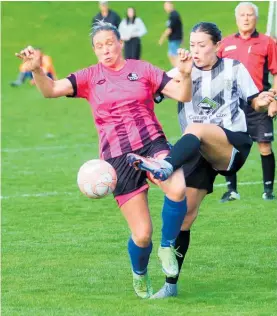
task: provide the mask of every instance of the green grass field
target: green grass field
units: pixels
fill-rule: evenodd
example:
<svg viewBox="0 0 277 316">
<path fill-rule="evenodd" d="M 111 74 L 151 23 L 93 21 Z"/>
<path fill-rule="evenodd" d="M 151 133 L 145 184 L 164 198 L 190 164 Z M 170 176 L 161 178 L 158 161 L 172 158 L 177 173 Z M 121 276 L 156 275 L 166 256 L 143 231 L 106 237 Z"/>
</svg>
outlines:
<svg viewBox="0 0 277 316">
<path fill-rule="evenodd" d="M 142 301 L 135 297 L 131 283 L 131 275 L 126 246 L 129 232 L 117 206 L 111 197 L 96 201 L 89 200 L 79 193 L 76 183 L 76 174 L 82 163 L 97 156 L 97 137 L 88 105 L 84 100 L 63 99 L 51 100 L 43 99 L 33 86 L 27 84 L 16 89 L 9 86 L 10 81 L 16 78 L 19 62 L 13 55 L 26 45 L 40 46 L 53 57 L 59 78 L 95 62 L 88 35 L 91 17 L 97 12 L 97 2 L 2 2 L 2 13 L 2 198 L 2 316 L 103 316 L 124 315 L 128 316 L 213 315 L 234 315 L 262 316 L 277 315 L 276 278 L 277 202 L 262 202 L 261 166 L 259 154 L 255 145 L 245 166 L 239 174 L 241 201 L 223 205 L 218 202 L 225 188 L 220 186 L 225 180 L 219 176 L 214 194 L 208 196 L 202 205 L 199 217 L 193 228 L 191 245 L 180 281 L 178 298 L 159 301 Z M 193 24 L 202 20 L 217 22 L 225 35 L 236 31 L 234 19 L 234 8 L 237 2 L 178 2 L 175 7 L 182 13 L 187 43 L 189 30 Z M 164 29 L 166 17 L 161 2 L 133 2 L 149 31 L 143 41 L 143 58 L 165 69 L 170 68 L 166 55 L 166 44 L 161 48 L 156 44 L 160 34 Z M 160 212 L 163 195 L 156 187 L 150 189 L 150 203 L 154 227 L 154 247 L 149 269 L 154 288 L 158 290 L 164 280 L 156 254 L 161 228 Z M 157 107 L 158 116 L 169 138 L 175 141 L 180 134 L 174 102 L 168 101 Z M 265 32 L 268 2 L 259 2 L 260 13 L 259 30 Z M 121 13 L 127 8 L 128 2 L 116 2 L 111 7 Z M 274 147 L 277 154 L 276 141 Z"/>
</svg>

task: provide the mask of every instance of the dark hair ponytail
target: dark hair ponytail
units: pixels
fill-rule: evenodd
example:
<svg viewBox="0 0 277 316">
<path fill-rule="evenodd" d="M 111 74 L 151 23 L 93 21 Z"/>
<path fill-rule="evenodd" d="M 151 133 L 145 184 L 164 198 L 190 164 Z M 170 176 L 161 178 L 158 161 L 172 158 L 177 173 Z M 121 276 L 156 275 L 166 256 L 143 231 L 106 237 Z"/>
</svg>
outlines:
<svg viewBox="0 0 277 316">
<path fill-rule="evenodd" d="M 217 26 L 216 24 L 208 22 L 201 22 L 197 24 L 192 28 L 191 32 L 203 32 L 211 36 L 211 38 L 214 44 L 215 44 L 220 41 L 221 41 L 222 37 L 221 32 Z"/>
</svg>

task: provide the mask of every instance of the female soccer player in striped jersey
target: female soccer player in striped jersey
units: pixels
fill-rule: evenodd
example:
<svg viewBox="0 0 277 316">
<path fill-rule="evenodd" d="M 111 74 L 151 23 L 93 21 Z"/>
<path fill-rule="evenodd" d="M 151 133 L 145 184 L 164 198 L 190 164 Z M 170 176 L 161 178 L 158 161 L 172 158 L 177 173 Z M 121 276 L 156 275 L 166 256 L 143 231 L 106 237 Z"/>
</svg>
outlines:
<svg viewBox="0 0 277 316">
<path fill-rule="evenodd" d="M 148 205 L 147 194 L 148 188 L 145 171 L 136 172 L 126 161 L 127 153 L 133 152 L 138 154 L 155 157 L 168 152 L 168 145 L 161 126 L 154 113 L 154 94 L 159 92 L 178 101 L 184 102 L 191 100 L 191 68 L 192 60 L 188 52 L 181 50 L 178 56 L 178 69 L 181 74 L 181 79 L 177 81 L 167 76 L 165 72 L 144 61 L 126 60 L 122 57 L 123 42 L 117 29 L 110 24 L 100 21 L 93 26 L 91 35 L 93 49 L 98 59 L 98 64 L 89 67 L 70 74 L 67 78 L 55 81 L 45 75 L 40 66 L 40 53 L 29 46 L 16 55 L 23 60 L 25 68 L 32 72 L 36 85 L 44 97 L 53 98 L 65 96 L 84 98 L 90 103 L 99 135 L 100 143 L 100 156 L 111 164 L 116 169 L 118 181 L 114 196 L 128 224 L 132 234 L 128 243 L 128 247 L 133 273 L 133 284 L 136 294 L 142 298 L 149 298 L 153 292 L 147 273 L 147 267 L 152 247 L 152 225 Z M 179 169 L 170 180 L 159 183 L 166 196 L 162 214 L 164 220 L 161 245 L 159 249 L 159 256 L 162 262 L 162 267 L 167 276 L 176 276 L 178 272 L 178 264 L 176 259 L 173 243 L 179 233 L 186 211 L 185 184 L 183 172 Z"/>
<path fill-rule="evenodd" d="M 217 54 L 221 38 L 221 32 L 214 23 L 203 22 L 194 26 L 190 35 L 190 48 L 194 63 L 192 70 L 193 94 L 191 102 L 178 102 L 178 111 L 179 121 L 183 134 L 182 138 L 174 145 L 165 160 L 155 159 L 148 159 L 132 153 L 128 155 L 128 162 L 137 168 L 151 172 L 155 178 L 163 181 L 169 178 L 177 170 L 183 169 L 186 181 L 188 210 L 179 235 L 175 243 L 175 247 L 178 252 L 177 258 L 180 270 L 189 245 L 190 237 L 190 229 L 197 216 L 199 207 L 205 196 L 213 191 L 213 184 L 217 173 L 227 175 L 238 171 L 246 160 L 252 145 L 252 140 L 247 132 L 245 114 L 240 107 L 241 99 L 257 110 L 268 110 L 269 115 L 276 115 L 277 111 L 273 91 L 259 94 L 259 91 L 245 67 L 239 61 L 228 59 L 218 59 Z M 177 295 L 177 277 L 167 277 L 165 284 L 159 292 L 155 294 L 152 298 L 162 298 Z M 178 81 L 178 68 L 167 73 Z"/>
</svg>

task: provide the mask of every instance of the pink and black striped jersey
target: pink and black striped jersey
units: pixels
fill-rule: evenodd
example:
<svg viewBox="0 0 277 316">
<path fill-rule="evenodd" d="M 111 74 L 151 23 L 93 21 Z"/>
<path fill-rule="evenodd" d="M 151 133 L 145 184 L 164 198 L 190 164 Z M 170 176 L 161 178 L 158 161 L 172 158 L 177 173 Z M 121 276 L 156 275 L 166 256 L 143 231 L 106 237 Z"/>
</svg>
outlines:
<svg viewBox="0 0 277 316">
<path fill-rule="evenodd" d="M 140 148 L 160 136 L 164 135 L 162 128 L 154 112 L 154 105 L 153 96 L 156 92 L 160 92 L 171 79 L 163 71 L 144 61 L 134 60 L 127 60 L 125 65 L 120 71 L 114 71 L 105 67 L 100 63 L 96 65 L 86 68 L 71 74 L 68 78 L 71 82 L 74 90 L 74 97 L 85 98 L 90 103 L 99 137 L 100 155 L 101 159 L 109 159 Z"/>
</svg>

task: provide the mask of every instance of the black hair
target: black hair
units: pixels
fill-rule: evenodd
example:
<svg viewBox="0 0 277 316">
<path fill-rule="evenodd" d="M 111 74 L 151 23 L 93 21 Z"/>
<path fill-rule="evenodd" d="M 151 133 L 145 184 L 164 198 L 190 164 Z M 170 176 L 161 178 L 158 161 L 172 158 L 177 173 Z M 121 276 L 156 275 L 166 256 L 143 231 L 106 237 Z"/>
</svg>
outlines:
<svg viewBox="0 0 277 316">
<path fill-rule="evenodd" d="M 221 31 L 219 29 L 216 24 L 209 22 L 201 22 L 197 24 L 192 28 L 191 32 L 203 32 L 211 36 L 211 39 L 214 44 L 219 43 L 217 42 L 221 41 L 222 37 Z"/>
<path fill-rule="evenodd" d="M 136 11 L 134 7 L 128 7 L 127 12 L 128 11 L 128 9 L 132 9 L 134 11 L 134 15 L 133 18 L 129 18 L 127 13 L 126 14 L 126 18 L 127 24 L 134 24 L 136 17 Z"/>
</svg>

